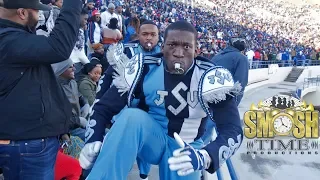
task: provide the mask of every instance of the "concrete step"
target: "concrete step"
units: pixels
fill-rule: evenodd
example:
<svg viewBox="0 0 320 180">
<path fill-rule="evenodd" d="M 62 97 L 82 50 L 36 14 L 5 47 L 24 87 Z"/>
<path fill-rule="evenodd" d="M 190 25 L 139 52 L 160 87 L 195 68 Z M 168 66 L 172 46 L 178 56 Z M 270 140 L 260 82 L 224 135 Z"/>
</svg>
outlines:
<svg viewBox="0 0 320 180">
<path fill-rule="evenodd" d="M 289 82 L 296 82 L 299 77 L 302 73 L 304 69 L 298 68 L 296 68 L 294 67 L 284 81 Z"/>
</svg>

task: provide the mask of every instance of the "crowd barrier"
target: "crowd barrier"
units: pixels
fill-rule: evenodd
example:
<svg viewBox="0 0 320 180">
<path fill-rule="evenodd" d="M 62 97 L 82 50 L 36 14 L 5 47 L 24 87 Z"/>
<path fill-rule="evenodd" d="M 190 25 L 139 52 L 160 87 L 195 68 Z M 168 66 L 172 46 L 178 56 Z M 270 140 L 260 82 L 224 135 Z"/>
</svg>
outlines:
<svg viewBox="0 0 320 180">
<path fill-rule="evenodd" d="M 299 60 L 295 61 L 291 60 L 265 60 L 267 61 L 262 60 L 256 61 L 258 60 L 252 60 L 254 61 L 250 62 L 249 69 L 254 69 L 269 68 L 267 67 L 271 64 L 276 64 L 280 67 L 284 67 L 301 66 L 319 66 L 320 64 L 320 60 L 313 60 L 307 59 L 305 60 Z M 203 54 L 203 56 L 211 60 L 214 56 L 214 54 Z"/>
<path fill-rule="evenodd" d="M 259 61 L 253 60 L 250 64 L 249 68 L 252 69 L 268 68 L 268 66 L 272 64 L 276 64 L 280 67 L 291 67 L 295 66 L 299 67 L 310 66 L 319 66 L 320 64 L 320 60 L 313 60 L 307 59 L 305 60 L 300 60 L 294 61 L 290 60 L 286 61 L 287 60 L 275 61 Z"/>
</svg>

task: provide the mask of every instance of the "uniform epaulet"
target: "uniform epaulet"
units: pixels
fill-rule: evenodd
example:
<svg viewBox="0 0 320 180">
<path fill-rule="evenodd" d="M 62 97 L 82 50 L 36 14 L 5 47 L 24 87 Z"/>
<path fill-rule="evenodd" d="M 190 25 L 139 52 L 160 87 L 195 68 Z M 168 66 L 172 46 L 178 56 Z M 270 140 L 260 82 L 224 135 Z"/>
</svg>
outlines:
<svg viewBox="0 0 320 180">
<path fill-rule="evenodd" d="M 145 55 L 144 58 L 144 64 L 155 64 L 160 65 L 162 61 L 162 53 L 157 53 L 159 54 L 149 55 Z"/>
<path fill-rule="evenodd" d="M 198 67 L 202 69 L 206 70 L 210 68 L 215 66 L 213 62 L 212 63 L 209 59 L 199 56 L 197 58 L 196 56 L 195 62 Z"/>
<path fill-rule="evenodd" d="M 130 48 L 128 47 L 136 48 L 140 45 L 137 43 L 126 43 L 125 45 L 124 43 L 124 48 Z"/>
<path fill-rule="evenodd" d="M 198 90 L 198 95 L 200 104 L 209 117 L 213 120 L 213 117 L 210 110 L 209 104 L 212 103 L 218 103 L 227 99 L 227 95 L 234 96 L 238 95 L 241 91 L 241 84 L 238 82 L 234 82 L 234 80 L 230 72 L 226 69 L 220 66 L 211 66 L 213 67 L 207 69 L 202 75 L 200 79 Z"/>
</svg>

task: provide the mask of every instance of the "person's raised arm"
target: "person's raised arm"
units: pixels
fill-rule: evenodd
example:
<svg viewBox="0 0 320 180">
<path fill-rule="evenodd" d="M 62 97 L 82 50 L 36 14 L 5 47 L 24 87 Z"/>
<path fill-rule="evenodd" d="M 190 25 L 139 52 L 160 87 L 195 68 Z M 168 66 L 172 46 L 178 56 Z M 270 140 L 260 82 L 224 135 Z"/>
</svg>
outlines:
<svg viewBox="0 0 320 180">
<path fill-rule="evenodd" d="M 63 6 L 59 15 L 55 23 L 55 26 L 49 36 L 50 37 L 40 36 L 29 33 L 21 33 L 21 31 L 17 31 L 11 32 L 17 34 L 14 36 L 3 36 L 8 42 L 4 48 L 4 52 L 11 52 L 4 55 L 11 61 L 6 63 L 31 64 L 31 65 L 42 64 L 51 64 L 60 62 L 64 60 L 68 59 L 74 47 L 77 40 L 80 26 L 80 16 L 81 8 L 82 4 L 80 0 L 64 0 Z"/>
</svg>

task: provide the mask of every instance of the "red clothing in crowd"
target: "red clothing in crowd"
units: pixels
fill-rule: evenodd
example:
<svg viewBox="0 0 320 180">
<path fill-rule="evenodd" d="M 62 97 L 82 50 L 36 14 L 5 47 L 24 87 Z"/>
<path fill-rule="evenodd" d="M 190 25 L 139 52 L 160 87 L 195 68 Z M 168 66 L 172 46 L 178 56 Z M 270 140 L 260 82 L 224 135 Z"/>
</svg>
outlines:
<svg viewBox="0 0 320 180">
<path fill-rule="evenodd" d="M 59 151 L 57 155 L 57 157 L 55 167 L 55 180 L 60 180 L 64 178 L 67 180 L 79 180 L 82 173 L 82 169 L 80 165 L 78 160 Z"/>
<path fill-rule="evenodd" d="M 255 51 L 254 54 L 255 54 L 254 57 L 255 60 L 261 60 L 261 55 L 259 51 Z"/>
</svg>

